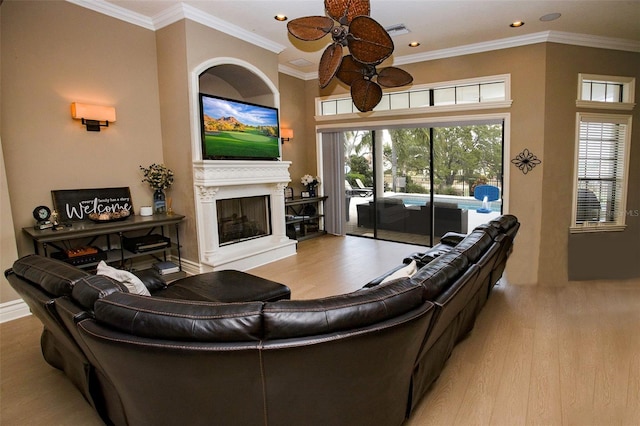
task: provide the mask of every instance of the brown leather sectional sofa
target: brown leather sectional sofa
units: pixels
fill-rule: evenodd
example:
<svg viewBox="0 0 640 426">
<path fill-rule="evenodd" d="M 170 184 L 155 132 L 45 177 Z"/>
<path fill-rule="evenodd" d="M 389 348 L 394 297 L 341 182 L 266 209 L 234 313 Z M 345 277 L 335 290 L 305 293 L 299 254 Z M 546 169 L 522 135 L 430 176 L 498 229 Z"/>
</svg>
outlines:
<svg viewBox="0 0 640 426">
<path fill-rule="evenodd" d="M 477 316 L 503 271 L 520 223 L 514 216 L 504 215 L 466 235 L 447 233 L 440 244 L 424 253 L 413 253 L 398 267 L 354 292 L 322 299 L 224 302 L 187 300 L 159 296 L 165 289 L 151 288 L 151 297 L 130 294 L 120 282 L 104 276 L 94 276 L 62 262 L 34 255 L 21 258 L 4 274 L 43 323 L 42 346 L 44 358 L 55 367 L 63 370 L 107 424 L 156 425 L 160 424 L 289 425 L 400 425 L 438 376 L 456 343 L 472 329 Z M 386 280 L 390 275 L 399 276 L 413 260 L 420 266 L 415 275 Z"/>
</svg>

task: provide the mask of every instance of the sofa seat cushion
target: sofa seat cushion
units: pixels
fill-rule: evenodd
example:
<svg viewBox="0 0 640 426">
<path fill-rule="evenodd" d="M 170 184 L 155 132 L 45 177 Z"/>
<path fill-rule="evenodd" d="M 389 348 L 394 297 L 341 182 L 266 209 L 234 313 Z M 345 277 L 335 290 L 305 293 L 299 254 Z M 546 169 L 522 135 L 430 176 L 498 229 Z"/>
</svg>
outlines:
<svg viewBox="0 0 640 426">
<path fill-rule="evenodd" d="M 67 296 L 71 294 L 75 281 L 79 279 L 90 275 L 90 274 L 70 264 L 54 259 L 33 254 L 23 257 L 14 262 L 12 269 L 16 275 L 27 280 L 39 285 L 44 290 L 54 296 Z"/>
<path fill-rule="evenodd" d="M 213 303 L 159 298 L 116 292 L 96 301 L 94 311 L 96 320 L 124 332 L 141 337 L 185 341 L 218 342 L 253 341 L 260 340 L 262 336 L 262 302 L 234 303 Z"/>
<path fill-rule="evenodd" d="M 97 300 L 115 292 L 128 292 L 128 288 L 120 281 L 104 275 L 90 275 L 81 278 L 76 281 L 72 291 L 71 296 L 74 301 L 85 309 L 92 311 Z"/>
<path fill-rule="evenodd" d="M 422 288 L 411 283 L 408 278 L 404 278 L 347 294 L 312 300 L 285 300 L 265 304 L 263 312 L 264 321 L 265 339 L 282 339 L 316 335 L 355 329 L 368 326 L 405 313 L 410 311 L 423 303 Z"/>
<path fill-rule="evenodd" d="M 454 283 L 456 279 L 464 273 L 469 263 L 466 257 L 462 256 L 458 253 L 449 252 L 440 256 L 431 262 L 419 269 L 418 272 L 411 277 L 411 282 L 421 285 L 424 290 L 424 296 L 426 300 L 433 301 L 435 300 Z"/>
</svg>

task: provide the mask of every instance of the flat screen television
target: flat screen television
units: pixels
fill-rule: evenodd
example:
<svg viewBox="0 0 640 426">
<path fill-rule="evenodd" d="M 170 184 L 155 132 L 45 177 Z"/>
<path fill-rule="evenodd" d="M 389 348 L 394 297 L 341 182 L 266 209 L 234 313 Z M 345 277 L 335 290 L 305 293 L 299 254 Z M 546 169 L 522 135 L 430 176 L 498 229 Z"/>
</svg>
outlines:
<svg viewBox="0 0 640 426">
<path fill-rule="evenodd" d="M 238 159 L 263 160 L 277 160 L 280 156 L 279 121 L 277 108 L 263 106 L 200 93 L 200 101 L 203 160 Z"/>
</svg>

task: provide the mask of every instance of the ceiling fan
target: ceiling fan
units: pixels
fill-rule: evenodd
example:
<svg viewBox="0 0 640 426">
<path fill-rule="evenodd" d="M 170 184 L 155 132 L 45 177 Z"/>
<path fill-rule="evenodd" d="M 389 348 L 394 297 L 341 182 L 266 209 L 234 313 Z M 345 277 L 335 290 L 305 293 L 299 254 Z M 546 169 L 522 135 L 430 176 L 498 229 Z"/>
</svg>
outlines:
<svg viewBox="0 0 640 426">
<path fill-rule="evenodd" d="M 318 40 L 330 33 L 333 41 L 323 52 L 319 65 L 319 83 L 321 88 L 326 87 L 334 76 L 351 87 L 351 96 L 355 106 L 362 112 L 372 111 L 382 98 L 382 87 L 397 87 L 409 84 L 413 81 L 412 75 L 396 67 L 387 67 L 378 71 L 375 67 L 392 55 L 394 48 L 393 41 L 387 32 L 380 24 L 370 17 L 370 0 L 324 0 L 326 16 L 313 16 L 298 18 L 289 22 L 287 26 L 289 33 L 300 40 L 309 41 Z M 350 55 L 343 56 L 344 46 L 348 48 Z"/>
</svg>

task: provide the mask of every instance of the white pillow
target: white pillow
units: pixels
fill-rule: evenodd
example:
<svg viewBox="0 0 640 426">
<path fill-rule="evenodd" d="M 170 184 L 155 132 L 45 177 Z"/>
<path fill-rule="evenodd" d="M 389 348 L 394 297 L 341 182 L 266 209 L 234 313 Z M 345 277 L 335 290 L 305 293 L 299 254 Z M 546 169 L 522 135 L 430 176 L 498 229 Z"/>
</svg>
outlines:
<svg viewBox="0 0 640 426">
<path fill-rule="evenodd" d="M 388 282 L 400 278 L 407 277 L 411 277 L 417 270 L 417 265 L 415 260 L 412 260 L 410 264 L 396 271 L 383 279 L 382 283 Z"/>
<path fill-rule="evenodd" d="M 132 273 L 109 266 L 104 261 L 100 261 L 97 267 L 97 274 L 107 276 L 123 283 L 128 289 L 130 293 L 148 296 L 152 295 L 150 293 L 142 281 Z"/>
</svg>

